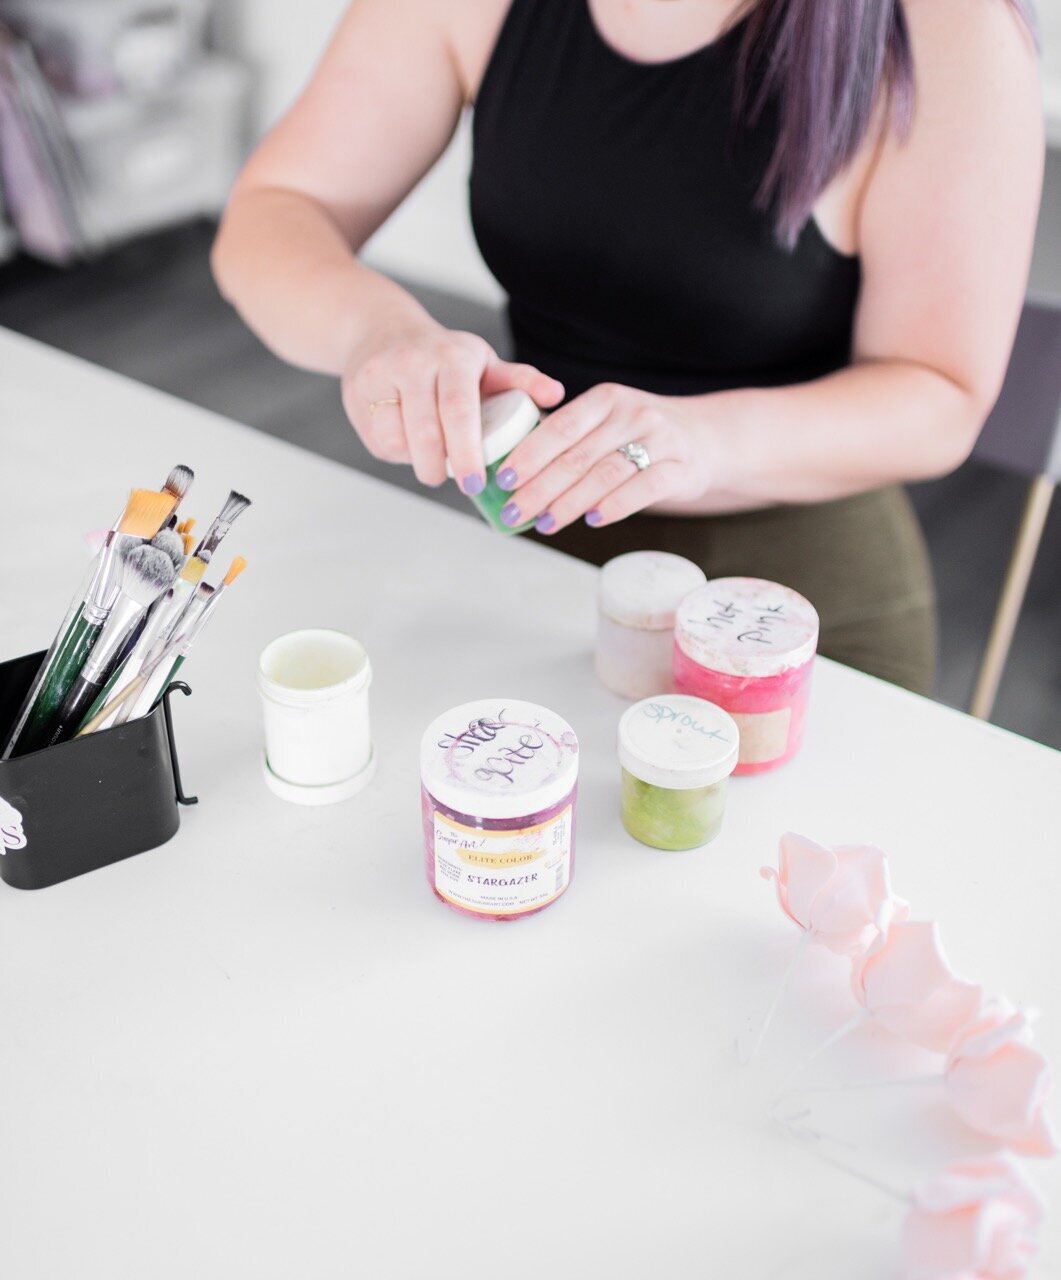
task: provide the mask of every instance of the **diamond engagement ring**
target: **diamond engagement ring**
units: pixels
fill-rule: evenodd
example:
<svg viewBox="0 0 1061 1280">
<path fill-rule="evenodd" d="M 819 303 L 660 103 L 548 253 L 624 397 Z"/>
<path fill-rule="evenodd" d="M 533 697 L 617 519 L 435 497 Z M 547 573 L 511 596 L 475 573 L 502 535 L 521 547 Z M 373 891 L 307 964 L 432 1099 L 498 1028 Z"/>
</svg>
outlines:
<svg viewBox="0 0 1061 1280">
<path fill-rule="evenodd" d="M 618 452 L 627 458 L 639 471 L 643 471 L 649 467 L 651 460 L 647 450 L 643 445 L 636 443 L 628 443 L 618 448 Z"/>
</svg>

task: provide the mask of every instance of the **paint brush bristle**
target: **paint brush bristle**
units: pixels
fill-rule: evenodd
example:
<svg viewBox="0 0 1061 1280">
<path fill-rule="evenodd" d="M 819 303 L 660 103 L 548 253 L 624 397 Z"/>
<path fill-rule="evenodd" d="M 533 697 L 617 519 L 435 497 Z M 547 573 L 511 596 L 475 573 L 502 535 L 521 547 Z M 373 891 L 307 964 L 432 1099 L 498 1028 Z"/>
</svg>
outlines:
<svg viewBox="0 0 1061 1280">
<path fill-rule="evenodd" d="M 183 535 L 191 533 L 197 520 L 193 517 L 189 517 L 177 525 L 177 532 Z"/>
<path fill-rule="evenodd" d="M 223 580 L 225 586 L 231 585 L 247 566 L 247 561 L 241 556 L 236 556 L 233 560 Z"/>
<path fill-rule="evenodd" d="M 189 532 L 184 532 L 181 534 L 184 557 L 190 556 L 194 545 L 194 540 L 193 535 Z"/>
<path fill-rule="evenodd" d="M 199 583 L 207 567 L 207 562 L 197 555 L 191 557 L 184 566 L 180 574 L 181 579 L 193 585 Z"/>
<path fill-rule="evenodd" d="M 139 489 L 133 491 L 118 526 L 119 533 L 147 540 L 151 539 L 157 534 L 176 506 L 176 499 L 173 494 L 167 491 L 158 492 L 150 490 Z"/>
<path fill-rule="evenodd" d="M 181 569 L 186 553 L 184 547 L 184 540 L 177 532 L 167 529 L 161 529 L 150 542 L 152 546 L 164 552 L 173 562 L 175 569 Z"/>
<path fill-rule="evenodd" d="M 175 497 L 177 504 L 185 497 L 194 480 L 194 471 L 185 465 L 179 464 L 170 471 L 163 488 Z"/>
<path fill-rule="evenodd" d="M 172 583 L 176 575 L 172 559 L 163 551 L 147 543 L 129 548 L 123 559 L 122 574 L 122 594 L 146 610 Z"/>
</svg>

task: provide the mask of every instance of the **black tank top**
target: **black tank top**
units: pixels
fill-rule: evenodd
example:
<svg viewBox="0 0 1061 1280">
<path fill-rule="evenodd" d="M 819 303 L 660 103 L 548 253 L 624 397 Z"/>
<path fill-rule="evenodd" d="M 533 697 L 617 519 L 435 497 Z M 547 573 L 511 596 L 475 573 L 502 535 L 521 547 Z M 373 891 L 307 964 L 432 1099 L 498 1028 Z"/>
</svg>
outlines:
<svg viewBox="0 0 1061 1280">
<path fill-rule="evenodd" d="M 606 380 L 662 394 L 693 394 L 739 386 L 769 386 L 808 380 L 847 365 L 860 275 L 858 259 L 835 252 L 811 220 L 791 252 L 777 244 L 773 215 L 753 207 L 776 138 L 777 116 L 769 104 L 752 129 L 733 126 L 734 78 L 742 23 L 706 47 L 662 64 L 639 64 L 616 51 L 602 37 L 585 0 L 512 0 L 478 94 L 473 123 L 472 220 L 482 256 L 507 293 L 516 355 L 563 381 L 570 397 Z"/>
</svg>

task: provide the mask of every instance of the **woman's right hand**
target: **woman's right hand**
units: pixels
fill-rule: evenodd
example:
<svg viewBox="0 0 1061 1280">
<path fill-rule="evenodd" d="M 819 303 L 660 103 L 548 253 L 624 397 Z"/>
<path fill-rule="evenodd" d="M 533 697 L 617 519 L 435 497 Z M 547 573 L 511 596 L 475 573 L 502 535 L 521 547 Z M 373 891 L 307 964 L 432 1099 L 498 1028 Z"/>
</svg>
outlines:
<svg viewBox="0 0 1061 1280">
<path fill-rule="evenodd" d="M 369 451 L 376 457 L 393 463 L 411 463 L 418 479 L 426 485 L 440 485 L 446 478 L 446 460 L 464 493 L 480 493 L 485 483 L 481 436 L 480 398 L 511 389 L 522 389 L 542 408 L 551 408 L 563 400 L 564 390 L 560 383 L 531 366 L 501 360 L 487 342 L 476 335 L 429 325 L 374 332 L 351 353 L 342 376 L 342 400 L 346 413 Z"/>
</svg>

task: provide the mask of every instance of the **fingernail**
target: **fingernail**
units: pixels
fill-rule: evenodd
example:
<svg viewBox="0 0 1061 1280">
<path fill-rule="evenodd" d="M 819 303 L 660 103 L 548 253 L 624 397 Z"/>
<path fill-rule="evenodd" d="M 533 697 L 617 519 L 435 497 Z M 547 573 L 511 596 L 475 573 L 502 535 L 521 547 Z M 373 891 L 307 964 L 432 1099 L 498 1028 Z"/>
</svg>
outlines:
<svg viewBox="0 0 1061 1280">
<path fill-rule="evenodd" d="M 549 511 L 543 513 L 536 519 L 535 524 L 536 530 L 540 533 L 547 534 L 553 530 L 556 525 L 556 520 Z"/>
<path fill-rule="evenodd" d="M 598 526 L 602 521 L 602 514 L 597 510 L 595 509 L 588 512 L 585 516 L 585 522 L 591 526 Z"/>
<path fill-rule="evenodd" d="M 498 472 L 496 479 L 498 485 L 502 490 L 509 491 L 514 490 L 518 484 L 518 475 L 511 467 L 507 467 Z"/>
<path fill-rule="evenodd" d="M 502 509 L 500 513 L 501 519 L 507 526 L 513 526 L 519 522 L 520 518 L 520 511 L 518 506 L 513 502 L 508 502 Z"/>
<path fill-rule="evenodd" d="M 482 492 L 485 484 L 484 477 L 479 473 L 473 473 L 464 477 L 461 481 L 461 487 L 464 493 L 469 496 L 474 496 Z"/>
</svg>

